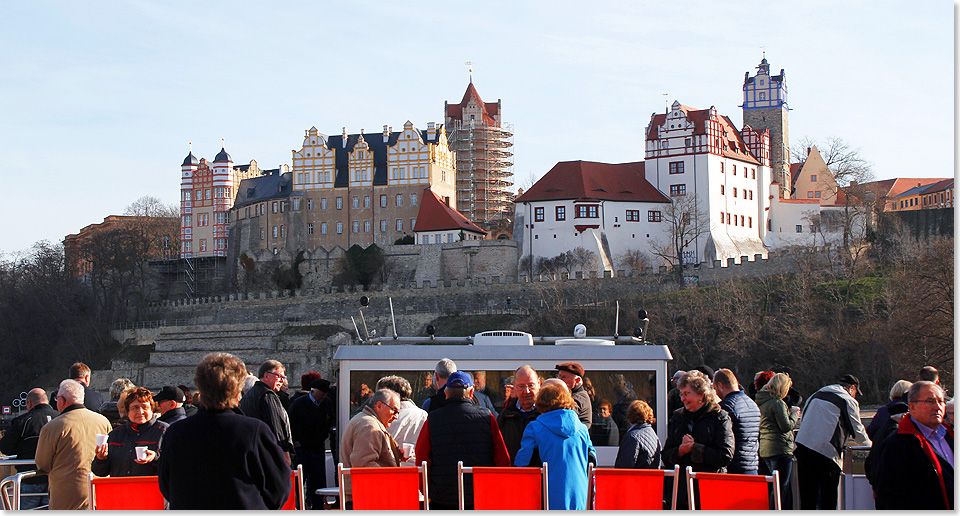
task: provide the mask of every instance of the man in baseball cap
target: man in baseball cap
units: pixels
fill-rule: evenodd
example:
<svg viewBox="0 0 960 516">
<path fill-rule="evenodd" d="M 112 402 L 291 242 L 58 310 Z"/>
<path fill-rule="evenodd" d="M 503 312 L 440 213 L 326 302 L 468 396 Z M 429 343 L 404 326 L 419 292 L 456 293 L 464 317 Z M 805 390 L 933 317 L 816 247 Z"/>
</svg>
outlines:
<svg viewBox="0 0 960 516">
<path fill-rule="evenodd" d="M 161 415 L 159 420 L 167 423 L 172 424 L 187 417 L 183 405 L 185 401 L 185 396 L 179 388 L 174 386 L 165 386 L 154 396 L 154 400 L 158 403 L 159 409 Z"/>
<path fill-rule="evenodd" d="M 564 382 L 570 390 L 573 398 L 577 405 L 577 412 L 579 420 L 585 424 L 589 430 L 592 425 L 592 404 L 589 395 L 583 387 L 584 368 L 578 363 L 574 362 L 567 362 L 558 364 L 554 367 L 558 371 L 557 378 Z"/>
</svg>

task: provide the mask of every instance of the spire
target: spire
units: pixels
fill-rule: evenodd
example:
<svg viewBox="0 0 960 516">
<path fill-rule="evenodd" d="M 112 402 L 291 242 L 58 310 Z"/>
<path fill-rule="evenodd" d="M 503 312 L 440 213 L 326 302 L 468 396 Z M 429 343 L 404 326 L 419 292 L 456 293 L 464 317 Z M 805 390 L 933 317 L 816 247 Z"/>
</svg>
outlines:
<svg viewBox="0 0 960 516">
<path fill-rule="evenodd" d="M 469 83 L 472 84 L 472 62 L 468 61 L 464 64 L 468 66 L 469 79 Z"/>
<path fill-rule="evenodd" d="M 189 144 L 189 149 L 188 156 L 183 160 L 182 166 L 198 166 L 199 162 L 196 157 L 192 153 L 192 141 Z"/>
</svg>

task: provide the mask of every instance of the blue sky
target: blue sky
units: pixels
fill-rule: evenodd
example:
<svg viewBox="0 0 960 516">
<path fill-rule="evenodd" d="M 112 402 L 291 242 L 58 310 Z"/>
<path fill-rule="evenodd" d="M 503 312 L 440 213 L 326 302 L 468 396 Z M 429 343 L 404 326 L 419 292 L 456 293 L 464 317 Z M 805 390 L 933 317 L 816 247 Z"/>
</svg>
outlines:
<svg viewBox="0 0 960 516">
<path fill-rule="evenodd" d="M 466 61 L 473 62 L 473 80 L 485 102 L 502 99 L 504 121 L 514 124 L 516 182 L 525 186 L 563 160 L 622 162 L 643 160 L 643 131 L 653 111 L 663 111 L 665 97 L 699 109 L 714 105 L 739 126 L 743 72 L 754 72 L 764 46 L 773 71 L 785 68 L 789 93 L 790 139 L 842 137 L 873 163 L 876 177 L 951 177 L 954 172 L 954 3 L 941 1 L 665 2 L 568 1 L 447 3 L 441 8 L 394 2 L 189 2 L 183 1 L 51 2 L 39 0 L 0 4 L 0 175 L 11 190 L 1 210 L 7 223 L 0 239 L 0 253 L 20 252 L 39 240 L 56 241 L 123 208 L 144 194 L 177 203 L 181 163 L 191 141 L 196 156 L 213 159 L 223 139 L 236 164 L 256 159 L 263 168 L 288 163 L 309 127 L 334 135 L 341 130 L 379 132 L 384 124 L 399 128 L 408 119 L 421 128 L 429 121 L 442 122 L 443 101 L 459 102 L 468 81 Z"/>
</svg>

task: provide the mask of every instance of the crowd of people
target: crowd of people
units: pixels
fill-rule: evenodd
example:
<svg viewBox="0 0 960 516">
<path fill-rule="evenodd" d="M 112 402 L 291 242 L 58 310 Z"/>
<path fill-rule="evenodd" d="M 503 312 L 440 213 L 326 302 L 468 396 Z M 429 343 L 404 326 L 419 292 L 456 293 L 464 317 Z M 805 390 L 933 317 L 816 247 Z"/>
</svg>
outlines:
<svg viewBox="0 0 960 516">
<path fill-rule="evenodd" d="M 37 470 L 46 475 L 30 479 L 20 487 L 23 493 L 49 493 L 49 497 L 25 496 L 21 509 L 48 504 L 51 510 L 88 508 L 87 476 L 156 476 L 169 509 L 279 509 L 291 492 L 291 468 L 303 465 L 308 505 L 318 510 L 325 505 L 315 489 L 327 486 L 325 458 L 327 439 L 334 456 L 345 467 L 401 467 L 427 463 L 431 509 L 456 509 L 460 500 L 456 465 L 517 467 L 548 465 L 550 509 L 588 509 L 588 464 L 597 464 L 596 446 L 618 446 L 615 468 L 686 470 L 753 475 L 779 473 L 782 507 L 793 508 L 792 481 L 798 479 L 800 509 L 837 509 L 844 448 L 849 442 L 872 447 L 865 468 L 880 509 L 953 509 L 953 411 L 934 367 L 923 367 L 914 382 L 900 380 L 891 387 L 890 398 L 865 429 L 860 417 L 860 380 L 848 373 L 803 400 L 786 372 L 760 371 L 744 387 L 731 369 L 703 366 L 673 374 L 667 398 L 667 440 L 659 440 L 653 403 L 620 393 L 616 405 L 600 400 L 594 408 L 595 392 L 583 366 L 573 361 L 558 364 L 545 376 L 529 365 L 521 365 L 500 394 L 487 388 L 485 371 L 461 372 L 453 360 L 442 358 L 429 376 L 430 392 L 421 393 L 417 404 L 409 380 L 393 374 L 358 389 L 355 412 L 336 438 L 336 385 L 312 371 L 302 375 L 300 390 L 290 393 L 283 363 L 267 359 L 253 375 L 239 358 L 227 353 L 210 353 L 198 364 L 193 380 L 195 392 L 185 385 L 165 386 L 155 393 L 124 378 L 113 381 L 107 403 L 90 386 L 90 368 L 77 362 L 50 398 L 40 387 L 27 392 L 27 412 L 15 419 L 0 440 L 0 452 L 35 459 Z M 463 482 L 466 508 L 474 506 L 470 476 Z M 689 508 L 686 489 L 677 489 L 677 508 Z M 673 489 L 668 476 L 662 497 L 667 508 Z M 346 480 L 344 505 L 352 507 L 350 483 Z"/>
</svg>

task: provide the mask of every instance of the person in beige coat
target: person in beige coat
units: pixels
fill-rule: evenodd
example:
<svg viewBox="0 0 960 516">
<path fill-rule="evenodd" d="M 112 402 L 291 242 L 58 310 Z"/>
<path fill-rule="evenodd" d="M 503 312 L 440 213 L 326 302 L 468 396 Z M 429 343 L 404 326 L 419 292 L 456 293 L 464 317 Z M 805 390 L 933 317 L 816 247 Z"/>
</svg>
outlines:
<svg viewBox="0 0 960 516">
<path fill-rule="evenodd" d="M 352 418 L 344 430 L 340 445 L 340 460 L 344 468 L 361 467 L 398 467 L 404 458 L 395 439 L 388 433 L 387 428 L 396 419 L 400 409 L 400 399 L 397 393 L 388 389 L 381 389 L 376 391 L 362 411 Z M 346 492 L 350 492 L 350 484 L 348 476 L 344 486 Z"/>
<path fill-rule="evenodd" d="M 96 434 L 109 434 L 113 427 L 107 418 L 84 407 L 84 386 L 77 381 L 68 379 L 61 382 L 56 400 L 57 408 L 61 413 L 41 429 L 37 446 L 35 461 L 39 470 L 48 474 L 50 510 L 68 510 L 89 509 L 87 477 L 95 456 Z"/>
</svg>

